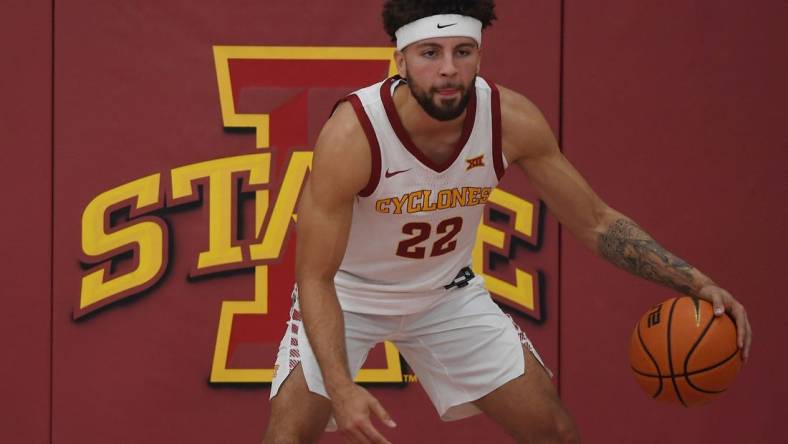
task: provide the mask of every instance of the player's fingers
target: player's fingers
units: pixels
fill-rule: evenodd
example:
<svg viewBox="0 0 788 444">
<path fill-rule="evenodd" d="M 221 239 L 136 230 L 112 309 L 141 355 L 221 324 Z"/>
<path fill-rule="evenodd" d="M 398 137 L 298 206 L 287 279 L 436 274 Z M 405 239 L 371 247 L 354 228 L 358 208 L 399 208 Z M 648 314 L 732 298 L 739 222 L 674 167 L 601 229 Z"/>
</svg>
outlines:
<svg viewBox="0 0 788 444">
<path fill-rule="evenodd" d="M 724 302 L 720 294 L 715 292 L 711 295 L 714 314 L 716 316 L 720 316 L 726 311 Z"/>
<path fill-rule="evenodd" d="M 733 316 L 736 323 L 737 333 L 737 344 L 740 349 L 744 350 L 747 327 L 746 328 L 747 319 L 742 305 L 736 302 L 734 302 L 731 308 L 731 312 Z"/>
<path fill-rule="evenodd" d="M 392 444 L 384 437 L 383 437 L 371 423 L 372 422 L 368 422 L 363 426 L 362 430 L 365 436 L 371 443 L 376 444 Z"/>
<path fill-rule="evenodd" d="M 361 426 L 353 426 L 343 431 L 344 436 L 346 441 L 352 444 L 370 444 L 371 442 L 366 436 L 362 430 Z"/>
<path fill-rule="evenodd" d="M 373 399 L 373 402 L 371 403 L 371 407 L 373 411 L 383 423 L 392 428 L 396 427 L 396 424 L 385 409 L 383 407 L 376 399 Z"/>
<path fill-rule="evenodd" d="M 749 358 L 749 354 L 753 336 L 752 332 L 752 328 L 745 311 L 744 313 L 746 322 L 746 330 L 747 332 L 743 354 L 743 357 L 745 364 Z"/>
<path fill-rule="evenodd" d="M 357 417 L 344 424 L 340 425 L 339 431 L 344 437 L 346 442 L 353 444 L 370 444 L 370 442 L 363 431 L 365 421 L 368 422 L 368 418 L 364 417 Z"/>
</svg>

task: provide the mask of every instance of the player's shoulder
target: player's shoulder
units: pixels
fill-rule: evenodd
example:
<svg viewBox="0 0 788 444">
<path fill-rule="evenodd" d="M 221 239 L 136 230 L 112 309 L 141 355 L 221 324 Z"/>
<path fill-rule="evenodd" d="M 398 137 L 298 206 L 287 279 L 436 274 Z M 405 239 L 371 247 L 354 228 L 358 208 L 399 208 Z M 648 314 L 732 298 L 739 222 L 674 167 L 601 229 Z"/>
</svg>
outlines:
<svg viewBox="0 0 788 444">
<path fill-rule="evenodd" d="M 370 144 L 355 109 L 349 100 L 343 100 L 334 110 L 330 117 L 326 122 L 320 132 L 315 148 L 316 162 L 334 162 L 343 164 L 347 167 L 357 167 L 369 169 L 370 155 Z"/>
<path fill-rule="evenodd" d="M 371 168 L 371 156 L 370 145 L 360 121 L 351 103 L 347 100 L 343 100 L 335 109 L 320 131 L 314 151 L 313 166 L 313 176 L 333 178 L 347 184 L 347 189 L 357 192 L 365 186 L 370 176 Z"/>
<path fill-rule="evenodd" d="M 496 85 L 500 95 L 502 137 L 505 153 L 510 161 L 520 157 L 536 155 L 556 148 L 552 131 L 542 113 L 536 105 L 524 95 L 518 92 L 500 85 Z"/>
<path fill-rule="evenodd" d="M 343 100 L 337 105 L 329 118 L 324 125 L 320 132 L 318 139 L 318 148 L 340 152 L 351 151 L 355 151 L 364 149 L 368 150 L 368 142 L 361 124 L 355 110 L 349 100 Z"/>
<path fill-rule="evenodd" d="M 530 120 L 538 119 L 542 116 L 540 111 L 536 105 L 524 95 L 518 92 L 501 85 L 497 84 L 496 85 L 500 95 L 501 115 L 502 119 L 524 122 Z"/>
</svg>

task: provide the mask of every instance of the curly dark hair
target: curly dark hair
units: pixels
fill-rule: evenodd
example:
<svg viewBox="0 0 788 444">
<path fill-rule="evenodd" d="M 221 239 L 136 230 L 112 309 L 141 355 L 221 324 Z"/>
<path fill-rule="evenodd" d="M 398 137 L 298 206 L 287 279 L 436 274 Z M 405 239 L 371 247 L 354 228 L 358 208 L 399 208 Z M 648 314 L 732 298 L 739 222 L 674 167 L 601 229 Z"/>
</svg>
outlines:
<svg viewBox="0 0 788 444">
<path fill-rule="evenodd" d="M 384 3 L 382 16 L 385 31 L 390 35 L 392 43 L 396 41 L 395 31 L 404 25 L 425 17 L 440 14 L 458 14 L 472 17 L 481 21 L 483 29 L 489 26 L 497 18 L 494 11 L 495 5 L 493 0 L 388 0 Z"/>
</svg>

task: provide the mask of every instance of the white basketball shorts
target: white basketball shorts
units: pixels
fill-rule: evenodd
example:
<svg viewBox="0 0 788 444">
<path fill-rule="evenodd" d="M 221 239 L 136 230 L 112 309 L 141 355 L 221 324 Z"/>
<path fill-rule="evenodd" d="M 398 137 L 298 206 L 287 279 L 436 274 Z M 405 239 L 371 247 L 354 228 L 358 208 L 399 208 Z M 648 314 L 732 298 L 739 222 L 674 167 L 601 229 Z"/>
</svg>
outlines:
<svg viewBox="0 0 788 444">
<path fill-rule="evenodd" d="M 471 403 L 525 372 L 523 346 L 527 347 L 544 367 L 543 361 L 523 332 L 492 300 L 483 283 L 483 279 L 477 276 L 467 286 L 447 291 L 446 297 L 423 312 L 399 316 L 387 316 L 344 312 L 345 332 L 349 369 L 355 377 L 373 346 L 385 340 L 393 342 L 415 373 L 444 422 L 474 415 L 481 412 Z M 270 397 L 274 397 L 290 372 L 300 364 L 310 391 L 328 398 L 319 367 L 304 330 L 296 288 L 293 292 L 293 299 L 288 326 L 279 348 Z M 334 430 L 336 426 L 332 417 L 326 430 Z"/>
</svg>

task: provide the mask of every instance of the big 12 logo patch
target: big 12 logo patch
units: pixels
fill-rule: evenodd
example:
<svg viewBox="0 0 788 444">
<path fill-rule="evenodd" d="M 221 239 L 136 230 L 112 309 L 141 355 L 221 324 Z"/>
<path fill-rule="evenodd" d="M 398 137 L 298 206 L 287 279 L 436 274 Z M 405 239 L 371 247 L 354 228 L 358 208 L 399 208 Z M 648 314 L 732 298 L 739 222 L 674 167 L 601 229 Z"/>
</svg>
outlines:
<svg viewBox="0 0 788 444">
<path fill-rule="evenodd" d="M 208 188 L 209 222 L 207 249 L 199 254 L 189 276 L 199 276 L 240 269 L 254 270 L 254 291 L 250 299 L 224 301 L 221 307 L 210 379 L 213 383 L 270 382 L 274 376 L 273 358 L 270 369 L 233 359 L 244 343 L 277 343 L 289 311 L 290 293 L 294 280 L 294 225 L 297 220 L 296 203 L 311 166 L 310 132 L 327 118 L 310 111 L 310 103 L 322 99 L 335 100 L 343 94 L 378 81 L 394 73 L 393 48 L 215 46 L 214 59 L 224 128 L 254 128 L 256 149 L 250 154 L 220 158 L 174 168 L 167 173 L 152 174 L 103 192 L 87 205 L 82 216 L 82 262 L 90 265 L 83 274 L 79 301 L 73 312 L 75 319 L 149 288 L 162 278 L 168 262 L 168 225 L 153 213 L 199 200 L 199 187 Z M 515 269 L 515 283 L 492 275 L 487 261 L 490 250 L 505 256 L 512 236 L 537 245 L 539 206 L 524 198 L 496 189 L 491 193 L 488 205 L 509 216 L 510 224 L 497 226 L 486 217 L 480 227 L 472 266 L 486 277 L 490 291 L 498 300 L 537 319 L 541 318 L 537 272 Z M 401 382 L 403 378 L 398 351 L 388 342 L 372 351 L 369 361 L 356 377 L 357 382 Z M 238 241 L 239 194 L 253 194 L 254 238 L 248 241 Z M 133 259 L 129 271 L 119 274 L 110 273 L 112 258 L 130 253 Z M 110 222 L 112 212 L 127 208 L 129 223 L 113 228 Z"/>
</svg>

